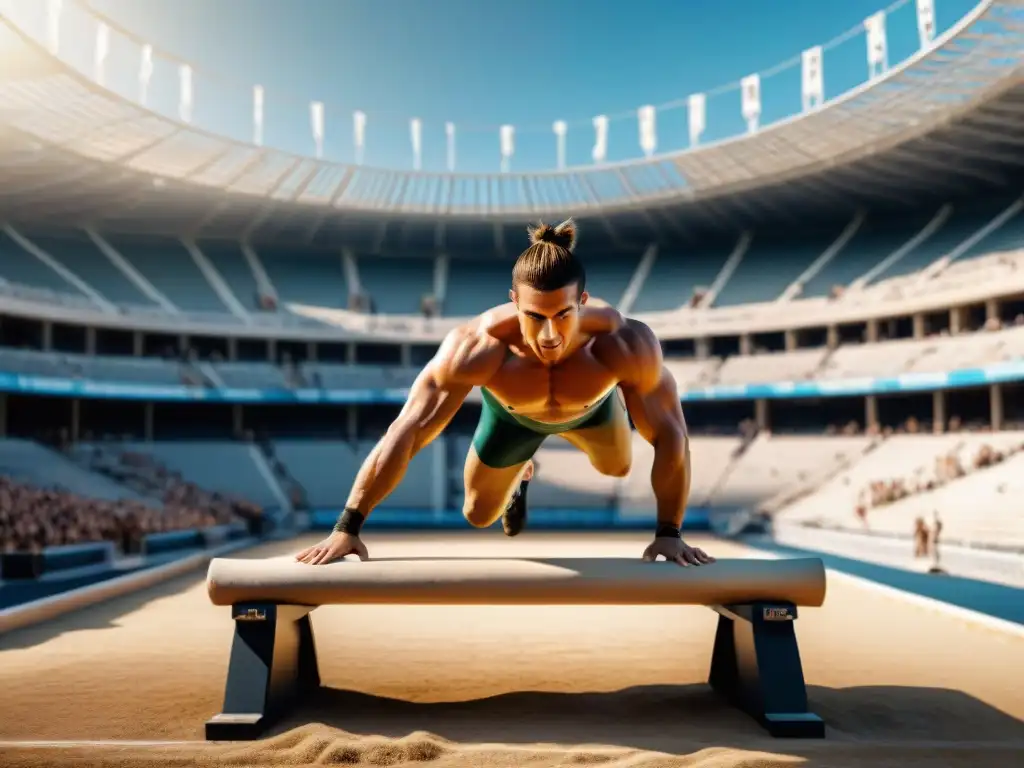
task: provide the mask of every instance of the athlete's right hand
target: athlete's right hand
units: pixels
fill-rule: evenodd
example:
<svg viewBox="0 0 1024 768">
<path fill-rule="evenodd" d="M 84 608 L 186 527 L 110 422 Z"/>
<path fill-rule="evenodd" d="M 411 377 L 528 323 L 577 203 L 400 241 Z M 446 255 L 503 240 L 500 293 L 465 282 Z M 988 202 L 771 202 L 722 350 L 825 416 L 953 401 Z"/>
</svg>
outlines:
<svg viewBox="0 0 1024 768">
<path fill-rule="evenodd" d="M 359 537 L 354 535 L 336 531 L 320 542 L 296 554 L 296 561 L 314 565 L 327 564 L 348 554 L 356 554 L 362 562 L 369 559 L 368 550 Z"/>
</svg>

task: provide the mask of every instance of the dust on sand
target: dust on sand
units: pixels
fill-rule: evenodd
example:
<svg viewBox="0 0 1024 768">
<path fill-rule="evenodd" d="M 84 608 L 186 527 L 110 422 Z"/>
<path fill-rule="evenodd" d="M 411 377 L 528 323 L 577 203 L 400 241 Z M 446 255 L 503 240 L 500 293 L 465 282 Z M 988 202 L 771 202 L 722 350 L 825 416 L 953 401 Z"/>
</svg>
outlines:
<svg viewBox="0 0 1024 768">
<path fill-rule="evenodd" d="M 838 579 L 831 579 L 825 608 L 804 610 L 797 627 L 813 710 L 828 722 L 826 741 L 773 741 L 750 718 L 726 706 L 705 684 L 716 615 L 705 608 L 627 607 L 523 607 L 345 606 L 319 608 L 313 615 L 324 687 L 262 741 L 239 744 L 201 744 L 204 720 L 220 710 L 232 625 L 227 609 L 210 606 L 201 573 L 0 637 L 0 764 L 7 768 L 65 765 L 115 766 L 216 765 L 288 766 L 350 764 L 398 766 L 428 763 L 437 768 L 548 767 L 598 764 L 615 768 L 779 766 L 996 766 L 1024 761 L 1024 642 Z M 463 535 L 375 536 L 369 541 L 374 556 L 638 556 L 647 542 L 645 535 L 535 535 L 508 541 L 490 531 Z M 159 740 L 169 744 L 14 745 L 22 741 Z M 298 550 L 303 542 L 266 545 L 235 556 L 261 558 Z M 735 544 L 707 541 L 701 546 L 722 557 L 759 556 Z"/>
</svg>

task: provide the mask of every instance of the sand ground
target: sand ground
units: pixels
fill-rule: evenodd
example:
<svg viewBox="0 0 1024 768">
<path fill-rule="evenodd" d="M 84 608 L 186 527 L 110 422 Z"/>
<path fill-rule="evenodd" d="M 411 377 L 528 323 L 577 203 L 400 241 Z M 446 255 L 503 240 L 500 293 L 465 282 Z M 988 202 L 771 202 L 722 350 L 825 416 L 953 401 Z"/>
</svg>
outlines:
<svg viewBox="0 0 1024 768">
<path fill-rule="evenodd" d="M 188 743 L 202 741 L 204 720 L 220 710 L 232 630 L 228 609 L 210 606 L 201 572 L 0 638 L 0 762 L 1 766 L 314 765 L 330 764 L 409 765 L 427 762 L 438 768 L 536 767 L 600 764 L 617 768 L 819 766 L 1024 766 L 1024 641 L 833 578 L 824 608 L 803 610 L 797 626 L 812 708 L 829 723 L 826 741 L 772 740 L 754 721 L 724 704 L 705 684 L 717 615 L 705 608 L 340 606 L 319 608 L 312 614 L 325 689 L 260 742 L 236 744 Z M 648 539 L 644 534 L 533 534 L 510 541 L 492 531 L 452 535 L 374 535 L 368 541 L 375 556 L 639 556 Z M 127 740 L 175 742 L 162 745 L 12 745 L 22 741 Z M 305 540 L 261 546 L 234 556 L 261 558 L 298 550 Z M 701 546 L 722 557 L 758 556 L 757 552 L 728 543 L 707 540 Z"/>
</svg>

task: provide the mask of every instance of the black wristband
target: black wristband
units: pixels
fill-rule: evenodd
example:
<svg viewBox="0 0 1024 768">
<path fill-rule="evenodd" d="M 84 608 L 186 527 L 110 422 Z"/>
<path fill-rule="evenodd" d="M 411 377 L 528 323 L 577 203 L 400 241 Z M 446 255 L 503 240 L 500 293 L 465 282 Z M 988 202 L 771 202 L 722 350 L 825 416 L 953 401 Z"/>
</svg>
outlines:
<svg viewBox="0 0 1024 768">
<path fill-rule="evenodd" d="M 659 523 L 656 529 L 655 536 L 657 538 L 681 538 L 681 533 L 680 528 L 668 523 Z"/>
<path fill-rule="evenodd" d="M 354 536 L 358 536 L 365 518 L 359 511 L 353 508 L 345 508 L 334 527 L 334 531 L 348 534 Z"/>
</svg>

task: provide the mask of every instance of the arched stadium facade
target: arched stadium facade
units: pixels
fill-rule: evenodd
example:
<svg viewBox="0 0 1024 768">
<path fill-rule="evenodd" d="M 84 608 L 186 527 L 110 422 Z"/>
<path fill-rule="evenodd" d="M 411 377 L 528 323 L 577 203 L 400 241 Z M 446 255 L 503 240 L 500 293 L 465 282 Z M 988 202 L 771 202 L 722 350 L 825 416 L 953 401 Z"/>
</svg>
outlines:
<svg viewBox="0 0 1024 768">
<path fill-rule="evenodd" d="M 528 222 L 576 217 L 590 292 L 651 325 L 662 340 L 668 365 L 679 384 L 695 447 L 694 505 L 786 508 L 871 454 L 910 472 L 950 445 L 977 447 L 963 427 L 1000 435 L 1019 448 L 1024 411 L 1024 28 L 1016 2 L 984 2 L 930 49 L 857 90 L 799 118 L 717 145 L 625 164 L 538 174 L 444 175 L 348 167 L 239 144 L 153 114 L 74 73 L 8 23 L 3 48 L 20 62 L 0 83 L 0 219 L 0 425 L 6 470 L 31 464 L 34 446 L 58 444 L 80 467 L 103 444 L 149 453 L 197 482 L 248 495 L 267 507 L 290 507 L 296 487 L 315 509 L 338 509 L 361 460 L 398 411 L 413 377 L 453 325 L 506 299 L 512 261 L 525 244 Z M 541 449 L 538 506 L 607 515 L 650 515 L 649 453 L 639 441 L 630 479 L 598 478 L 582 458 L 555 445 Z M 443 439 L 416 459 L 390 507 L 439 519 L 461 506 L 461 464 L 479 407 L 471 397 Z"/>
</svg>

